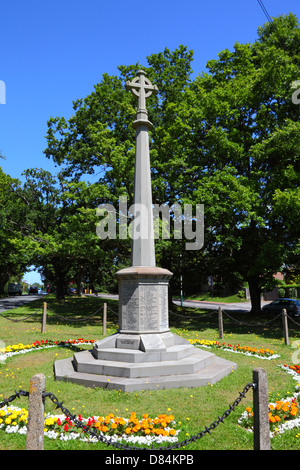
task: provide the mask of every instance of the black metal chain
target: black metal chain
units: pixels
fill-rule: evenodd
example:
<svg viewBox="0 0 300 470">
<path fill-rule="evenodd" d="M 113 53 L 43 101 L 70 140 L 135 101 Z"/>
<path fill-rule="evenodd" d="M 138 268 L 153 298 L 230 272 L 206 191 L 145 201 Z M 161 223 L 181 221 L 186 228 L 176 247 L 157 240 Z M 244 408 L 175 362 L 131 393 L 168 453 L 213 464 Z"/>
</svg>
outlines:
<svg viewBox="0 0 300 470">
<path fill-rule="evenodd" d="M 160 447 L 154 447 L 153 443 L 151 448 L 149 447 L 141 447 L 131 446 L 127 444 L 126 445 L 108 438 L 94 431 L 87 425 L 81 421 L 65 407 L 63 406 L 63 402 L 59 402 L 58 398 L 52 392 L 43 392 L 43 398 L 49 398 L 64 414 L 66 416 L 75 424 L 77 428 L 81 428 L 86 433 L 107 445 L 110 445 L 118 449 L 129 450 L 170 450 L 179 449 L 192 443 L 208 434 L 221 423 L 224 424 L 224 420 L 232 413 L 251 388 L 255 389 L 256 385 L 255 383 L 248 383 L 233 403 L 227 410 L 212 423 L 202 431 L 193 436 L 180 442 Z M 12 396 L 0 403 L 0 408 L 10 403 L 21 396 L 29 396 L 29 392 L 21 390 L 16 392 Z"/>
<path fill-rule="evenodd" d="M 0 408 L 1 408 L 7 405 L 11 402 L 15 400 L 16 398 L 20 398 L 20 396 L 29 396 L 29 392 L 27 391 L 19 390 L 21 391 L 15 391 L 15 394 L 11 396 L 7 399 L 4 399 L 4 401 L 0 402 Z"/>
</svg>

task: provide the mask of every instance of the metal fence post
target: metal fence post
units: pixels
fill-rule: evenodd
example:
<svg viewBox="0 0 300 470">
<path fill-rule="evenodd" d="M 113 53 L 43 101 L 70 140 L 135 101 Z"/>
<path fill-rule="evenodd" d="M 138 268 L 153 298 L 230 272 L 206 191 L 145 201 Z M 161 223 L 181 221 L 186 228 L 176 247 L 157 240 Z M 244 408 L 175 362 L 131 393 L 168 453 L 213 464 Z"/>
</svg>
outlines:
<svg viewBox="0 0 300 470">
<path fill-rule="evenodd" d="M 106 336 L 107 332 L 107 303 L 104 303 L 103 310 L 103 336 Z"/>
<path fill-rule="evenodd" d="M 46 325 L 47 309 L 47 304 L 45 301 L 43 304 L 43 309 L 42 322 L 41 333 L 45 333 L 46 331 Z"/>
<path fill-rule="evenodd" d="M 288 326 L 287 313 L 286 309 L 283 309 L 282 312 L 283 328 L 285 344 L 288 345 L 289 345 L 289 339 Z"/>
<path fill-rule="evenodd" d="M 28 414 L 27 434 L 26 441 L 26 450 L 44 450 L 44 403 L 43 394 L 45 387 L 45 378 L 44 374 L 39 373 L 32 377 L 30 381 L 29 395 Z"/>
<path fill-rule="evenodd" d="M 254 385 L 253 390 L 253 401 L 254 423 L 254 450 L 271 450 L 270 441 L 269 407 L 268 393 L 267 378 L 267 374 L 265 370 L 261 368 L 253 369 L 253 381 Z"/>
<path fill-rule="evenodd" d="M 220 306 L 218 309 L 218 316 L 219 332 L 219 338 L 223 339 L 224 334 L 223 325 L 223 320 L 222 309 Z"/>
</svg>

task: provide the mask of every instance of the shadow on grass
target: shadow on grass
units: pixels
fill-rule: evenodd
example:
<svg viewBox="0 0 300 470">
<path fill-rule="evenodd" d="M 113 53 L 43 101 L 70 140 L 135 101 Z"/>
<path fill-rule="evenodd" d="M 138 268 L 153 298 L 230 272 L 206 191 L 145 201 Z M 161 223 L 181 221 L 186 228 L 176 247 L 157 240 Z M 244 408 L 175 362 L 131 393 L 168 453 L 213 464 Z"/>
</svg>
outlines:
<svg viewBox="0 0 300 470">
<path fill-rule="evenodd" d="M 25 323 L 42 322 L 42 310 L 43 302 L 47 302 L 47 325 L 69 325 L 74 327 L 91 326 L 102 324 L 103 318 L 103 304 L 107 303 L 107 328 L 116 328 L 118 324 L 118 301 L 96 297 L 82 297 L 74 296 L 68 297 L 63 301 L 57 301 L 54 297 L 48 296 L 33 301 L 21 307 L 4 312 L 0 315 L 12 321 L 21 321 Z M 262 313 L 254 315 L 239 311 L 226 312 L 224 308 L 223 319 L 224 332 L 242 335 L 253 333 L 275 339 L 283 339 L 283 325 L 281 316 Z M 180 307 L 173 303 L 169 311 L 169 325 L 173 328 L 179 328 L 183 330 L 203 332 L 209 329 L 218 331 L 218 310 L 211 311 L 195 308 Z M 289 336 L 294 337 L 300 336 L 300 319 L 296 318 L 288 319 Z"/>
<path fill-rule="evenodd" d="M 99 325 L 103 320 L 103 306 L 106 301 L 107 307 L 107 328 L 116 326 L 118 322 L 118 302 L 113 300 L 106 300 L 95 297 L 79 297 L 75 296 L 69 297 L 62 301 L 58 301 L 53 297 L 46 296 L 19 307 L 1 313 L 1 316 L 13 322 L 18 322 L 31 323 L 42 322 L 43 303 L 47 302 L 47 325 L 70 325 L 77 327 Z"/>
<path fill-rule="evenodd" d="M 237 312 L 223 312 L 223 326 L 224 332 L 229 332 L 233 334 L 246 335 L 244 334 L 253 333 L 275 339 L 283 339 L 283 324 L 281 315 L 274 315 L 262 313 L 256 315 L 252 314 L 247 314 L 236 311 Z M 214 329 L 218 331 L 218 311 L 206 311 L 198 309 L 176 307 L 172 306 L 169 316 L 170 325 L 175 328 L 183 329 L 189 331 L 196 331 L 200 332 L 209 329 Z M 288 318 L 288 324 L 289 336 L 294 337 L 300 336 L 300 318 Z"/>
</svg>

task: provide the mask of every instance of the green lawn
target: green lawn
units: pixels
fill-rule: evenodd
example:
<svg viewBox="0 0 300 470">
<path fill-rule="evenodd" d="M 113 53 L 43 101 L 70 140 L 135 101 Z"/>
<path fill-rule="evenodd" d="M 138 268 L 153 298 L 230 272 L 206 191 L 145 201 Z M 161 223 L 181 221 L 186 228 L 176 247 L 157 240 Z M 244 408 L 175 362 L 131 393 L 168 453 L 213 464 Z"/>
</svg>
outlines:
<svg viewBox="0 0 300 470">
<path fill-rule="evenodd" d="M 188 296 L 189 301 L 190 300 L 195 300 L 211 302 L 230 303 L 234 303 L 245 302 L 248 300 L 246 299 L 241 297 L 237 294 L 232 295 L 228 296 L 217 296 L 213 295 L 209 292 L 205 292 L 207 293 L 196 294 Z"/>
<path fill-rule="evenodd" d="M 254 368 L 261 367 L 267 371 L 270 402 L 294 393 L 296 382 L 286 372 L 280 369 L 278 365 L 291 362 L 291 355 L 295 352 L 291 344 L 300 337 L 300 326 L 290 322 L 290 347 L 284 344 L 281 320 L 271 321 L 272 317 L 250 317 L 245 314 L 230 314 L 236 321 L 224 316 L 224 342 L 244 346 L 272 349 L 282 357 L 272 360 L 266 360 L 220 350 L 214 351 L 218 356 L 237 362 L 237 370 L 214 385 L 190 389 L 159 390 L 127 393 L 90 388 L 63 382 L 56 382 L 53 375 L 53 364 L 55 360 L 72 356 L 75 348 L 56 347 L 41 351 L 34 351 L 7 359 L 4 364 L 0 364 L 0 401 L 14 394 L 16 389 L 29 390 L 29 380 L 35 374 L 41 372 L 46 376 L 46 390 L 57 396 L 72 413 L 81 414 L 85 417 L 113 413 L 127 418 L 133 410 L 138 416 L 147 413 L 153 418 L 161 413 L 173 414 L 181 432 L 178 440 L 182 441 L 202 431 L 220 416 L 237 397 L 247 383 L 252 382 L 252 373 Z M 47 297 L 20 308 L 8 311 L 0 319 L 0 338 L 7 345 L 32 342 L 43 339 L 50 339 L 54 341 L 80 338 L 91 339 L 102 339 L 102 309 L 95 314 L 103 304 L 103 299 L 91 297 L 83 298 L 73 297 L 67 298 L 65 302 L 59 303 L 52 297 Z M 185 450 L 203 449 L 210 450 L 253 450 L 253 436 L 239 426 L 237 421 L 246 406 L 252 406 L 252 389 L 231 415 L 213 431 L 189 445 Z M 187 338 L 218 340 L 218 323 L 216 313 L 210 314 L 202 310 L 182 309 L 173 305 L 170 314 L 170 326 L 172 331 Z M 272 438 L 272 449 L 300 449 L 300 428 Z M 84 443 L 77 441 L 64 442 L 45 438 L 45 449 L 108 449 L 103 444 Z M 25 436 L 7 434 L 0 430 L 0 449 L 25 449 Z M 108 301 L 108 335 L 117 330 L 117 315 L 118 305 L 116 301 Z M 49 308 L 46 333 L 41 334 L 41 310 L 35 315 L 25 319 L 29 315 L 35 313 L 43 301 L 47 301 Z M 60 414 L 48 398 L 45 404 L 46 411 Z M 22 397 L 12 404 L 28 408 L 28 398 Z M 73 322 L 74 318 L 86 320 Z M 265 321 L 265 325 L 257 325 Z"/>
</svg>

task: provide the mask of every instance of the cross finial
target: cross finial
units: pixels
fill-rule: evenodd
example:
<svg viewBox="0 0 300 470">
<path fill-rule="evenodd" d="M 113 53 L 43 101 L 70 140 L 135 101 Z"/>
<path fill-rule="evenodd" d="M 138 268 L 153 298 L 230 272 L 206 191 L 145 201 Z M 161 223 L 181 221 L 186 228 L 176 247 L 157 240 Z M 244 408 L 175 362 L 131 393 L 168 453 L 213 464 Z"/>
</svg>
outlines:
<svg viewBox="0 0 300 470">
<path fill-rule="evenodd" d="M 134 78 L 131 82 L 127 81 L 125 85 L 126 89 L 131 91 L 134 96 L 138 98 L 138 113 L 146 114 L 144 117 L 147 117 L 147 113 L 146 106 L 146 98 L 150 96 L 153 92 L 157 92 L 158 90 L 157 86 L 152 84 L 149 79 L 145 77 L 146 73 L 142 70 L 138 70 L 138 76 Z"/>
</svg>

